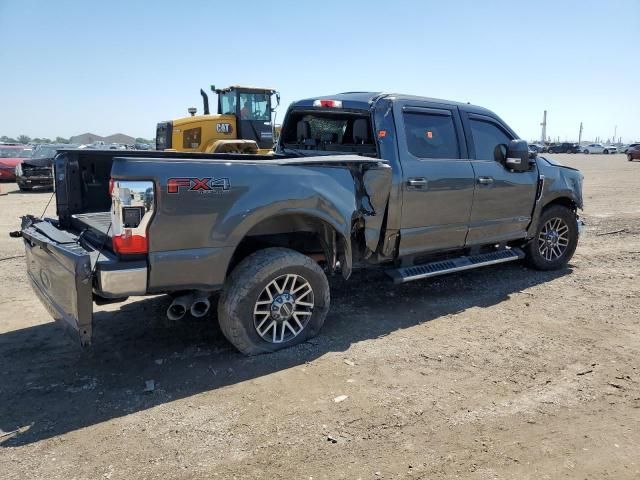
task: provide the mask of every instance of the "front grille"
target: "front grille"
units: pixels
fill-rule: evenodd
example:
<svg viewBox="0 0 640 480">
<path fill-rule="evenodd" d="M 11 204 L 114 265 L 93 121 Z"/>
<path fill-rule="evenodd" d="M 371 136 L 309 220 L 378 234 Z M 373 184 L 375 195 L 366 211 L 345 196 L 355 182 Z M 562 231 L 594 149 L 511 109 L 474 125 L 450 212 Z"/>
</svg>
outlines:
<svg viewBox="0 0 640 480">
<path fill-rule="evenodd" d="M 52 169 L 47 167 L 30 167 L 23 165 L 22 168 L 23 176 L 27 177 L 32 176 L 47 177 L 45 176 L 52 177 Z"/>
</svg>

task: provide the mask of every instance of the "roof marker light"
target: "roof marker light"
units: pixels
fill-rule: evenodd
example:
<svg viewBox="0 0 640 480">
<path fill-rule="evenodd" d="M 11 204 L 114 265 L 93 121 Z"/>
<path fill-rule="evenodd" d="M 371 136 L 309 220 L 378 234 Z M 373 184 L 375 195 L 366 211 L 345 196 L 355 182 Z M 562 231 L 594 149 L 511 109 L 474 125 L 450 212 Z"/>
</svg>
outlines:
<svg viewBox="0 0 640 480">
<path fill-rule="evenodd" d="M 313 102 L 313 106 L 315 107 L 336 108 L 342 108 L 342 101 L 338 100 L 322 100 L 318 99 Z"/>
</svg>

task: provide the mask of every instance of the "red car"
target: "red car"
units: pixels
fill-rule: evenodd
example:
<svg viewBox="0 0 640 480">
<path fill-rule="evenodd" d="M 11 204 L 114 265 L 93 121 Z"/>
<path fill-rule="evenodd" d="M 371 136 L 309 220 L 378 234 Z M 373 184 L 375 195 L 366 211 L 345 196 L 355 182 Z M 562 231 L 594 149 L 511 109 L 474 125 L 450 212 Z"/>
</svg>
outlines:
<svg viewBox="0 0 640 480">
<path fill-rule="evenodd" d="M 31 148 L 21 145 L 0 145 L 0 181 L 15 181 L 16 178 L 15 171 L 16 166 L 22 162 L 26 158 L 30 158 L 32 152 Z"/>
<path fill-rule="evenodd" d="M 635 159 L 640 159 L 640 143 L 636 143 L 638 144 L 634 144 L 630 145 L 627 151 L 627 157 L 629 161 L 633 161 Z"/>
</svg>

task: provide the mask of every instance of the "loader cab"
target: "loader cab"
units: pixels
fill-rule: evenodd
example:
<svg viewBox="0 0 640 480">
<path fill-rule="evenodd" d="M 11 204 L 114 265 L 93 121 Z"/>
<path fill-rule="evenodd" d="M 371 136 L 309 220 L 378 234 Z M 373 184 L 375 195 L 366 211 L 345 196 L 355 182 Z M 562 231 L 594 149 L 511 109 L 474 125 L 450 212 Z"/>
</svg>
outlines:
<svg viewBox="0 0 640 480">
<path fill-rule="evenodd" d="M 273 145 L 274 140 L 272 122 L 272 113 L 279 103 L 279 95 L 275 90 L 249 87 L 233 86 L 222 89 L 216 89 L 212 85 L 212 89 L 218 96 L 218 114 L 235 115 L 237 120 L 237 138 L 247 140 L 254 140 L 260 148 L 270 149 Z M 277 105 L 272 107 L 272 98 L 275 94 Z"/>
</svg>

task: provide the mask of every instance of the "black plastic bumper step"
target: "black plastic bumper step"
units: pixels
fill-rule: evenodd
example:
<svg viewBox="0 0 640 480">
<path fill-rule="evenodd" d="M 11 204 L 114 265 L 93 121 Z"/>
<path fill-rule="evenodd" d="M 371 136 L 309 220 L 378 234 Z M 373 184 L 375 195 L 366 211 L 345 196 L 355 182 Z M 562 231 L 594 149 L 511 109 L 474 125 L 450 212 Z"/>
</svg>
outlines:
<svg viewBox="0 0 640 480">
<path fill-rule="evenodd" d="M 485 266 L 508 262 L 523 259 L 525 254 L 518 248 L 511 248 L 509 249 L 469 256 L 465 256 L 418 265 L 411 266 L 388 270 L 386 272 L 393 280 L 397 284 L 430 277 L 477 268 Z"/>
</svg>

